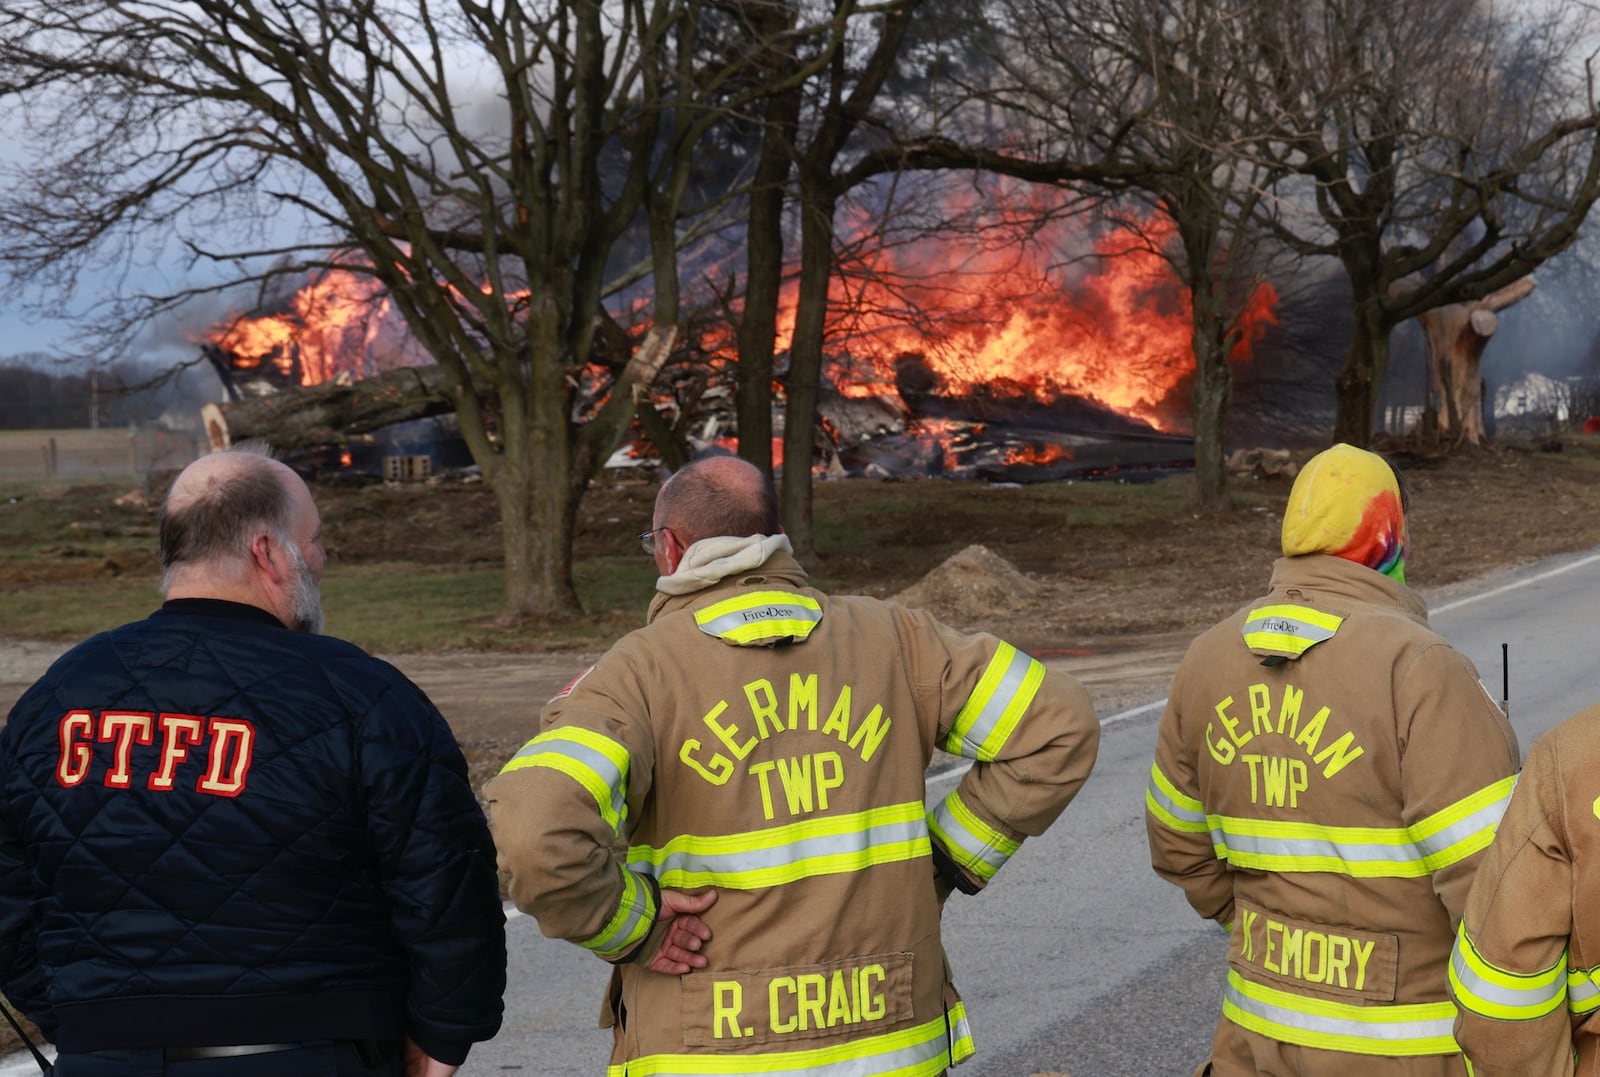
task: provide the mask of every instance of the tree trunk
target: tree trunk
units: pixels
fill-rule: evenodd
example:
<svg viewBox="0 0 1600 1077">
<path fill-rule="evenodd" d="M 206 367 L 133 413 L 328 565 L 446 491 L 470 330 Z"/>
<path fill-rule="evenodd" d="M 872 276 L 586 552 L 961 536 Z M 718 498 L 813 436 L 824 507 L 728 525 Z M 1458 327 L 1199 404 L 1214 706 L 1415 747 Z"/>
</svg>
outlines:
<svg viewBox="0 0 1600 1077">
<path fill-rule="evenodd" d="M 809 194 L 803 198 L 801 260 L 796 318 L 787 388 L 781 504 L 784 527 L 798 556 L 811 558 L 815 554 L 812 526 L 812 473 L 825 326 L 831 280 L 834 212 L 837 200 L 830 194 Z"/>
<path fill-rule="evenodd" d="M 573 525 L 586 476 L 573 483 L 573 440 L 577 431 L 570 420 L 571 395 L 564 364 L 554 358 L 568 354 L 561 344 L 560 321 L 534 304 L 529 320 L 528 346 L 532 349 L 548 348 L 546 360 L 529 364 L 527 392 L 512 400 L 501 399 L 499 452 L 491 468 L 484 467 L 501 512 L 505 558 L 504 614 L 509 620 L 537 615 L 581 613 L 571 574 Z"/>
<path fill-rule="evenodd" d="M 1217 310 L 1217 301 L 1209 273 L 1192 274 L 1193 327 L 1192 344 L 1196 366 L 1193 392 L 1194 406 L 1195 505 L 1206 512 L 1230 508 L 1226 469 L 1224 465 L 1224 422 L 1231 394 L 1231 373 L 1227 362 L 1234 335 L 1226 330 Z"/>
<path fill-rule="evenodd" d="M 394 370 L 345 384 L 329 381 L 310 386 L 285 388 L 273 393 L 221 404 L 209 403 L 202 407 L 201 414 L 212 452 L 245 440 L 260 439 L 281 450 L 291 451 L 343 443 L 353 435 L 366 433 L 394 423 L 454 412 L 455 406 L 444 369 L 431 365 Z"/>
<path fill-rule="evenodd" d="M 1481 358 L 1498 325 L 1497 312 L 1518 302 L 1535 290 L 1534 278 L 1526 277 L 1474 302 L 1450 305 L 1425 312 L 1417 318 L 1424 331 L 1430 360 L 1431 387 L 1430 407 L 1442 402 L 1444 410 L 1435 412 L 1439 436 L 1476 445 L 1485 440 L 1481 370 Z"/>
<path fill-rule="evenodd" d="M 1336 379 L 1337 407 L 1333 441 L 1346 443 L 1366 449 L 1370 444 L 1377 397 L 1387 364 L 1390 328 L 1375 297 L 1363 296 L 1358 282 L 1352 280 L 1356 289 L 1352 337 L 1346 363 Z"/>
<path fill-rule="evenodd" d="M 792 166 L 792 144 L 801 100 L 797 89 L 769 101 L 760 153 L 752 185 L 746 238 L 747 258 L 746 295 L 737 338 L 739 356 L 737 410 L 740 455 L 770 475 L 772 471 L 772 374 L 778 309 L 785 253 L 782 220 L 786 181 Z"/>
</svg>

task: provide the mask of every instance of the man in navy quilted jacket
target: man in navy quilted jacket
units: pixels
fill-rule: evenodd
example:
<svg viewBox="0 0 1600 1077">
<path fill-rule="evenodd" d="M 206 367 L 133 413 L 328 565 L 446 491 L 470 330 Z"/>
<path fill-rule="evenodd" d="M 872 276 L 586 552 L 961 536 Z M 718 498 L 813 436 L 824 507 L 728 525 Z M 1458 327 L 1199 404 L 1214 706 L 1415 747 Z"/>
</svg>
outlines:
<svg viewBox="0 0 1600 1077">
<path fill-rule="evenodd" d="M 428 698 L 396 669 L 343 641 L 320 635 L 321 523 L 309 490 L 292 469 L 248 447 L 204 457 L 179 475 L 161 511 L 160 546 L 165 604 L 149 618 L 93 637 L 63 656 L 16 704 L 0 737 L 0 990 L 57 1044 L 57 1077 L 396 1075 L 446 1077 L 500 1025 L 505 974 L 504 922 L 491 839 L 452 732 Z"/>
</svg>

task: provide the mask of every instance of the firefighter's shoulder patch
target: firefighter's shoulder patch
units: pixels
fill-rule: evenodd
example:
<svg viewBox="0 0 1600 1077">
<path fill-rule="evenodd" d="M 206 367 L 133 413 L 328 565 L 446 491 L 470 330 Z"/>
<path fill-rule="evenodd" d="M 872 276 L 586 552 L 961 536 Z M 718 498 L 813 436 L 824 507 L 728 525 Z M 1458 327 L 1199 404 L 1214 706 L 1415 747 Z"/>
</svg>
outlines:
<svg viewBox="0 0 1600 1077">
<path fill-rule="evenodd" d="M 582 680 L 592 672 L 595 666 L 591 664 L 580 672 L 551 698 L 551 702 L 565 698 L 571 694 Z"/>
</svg>

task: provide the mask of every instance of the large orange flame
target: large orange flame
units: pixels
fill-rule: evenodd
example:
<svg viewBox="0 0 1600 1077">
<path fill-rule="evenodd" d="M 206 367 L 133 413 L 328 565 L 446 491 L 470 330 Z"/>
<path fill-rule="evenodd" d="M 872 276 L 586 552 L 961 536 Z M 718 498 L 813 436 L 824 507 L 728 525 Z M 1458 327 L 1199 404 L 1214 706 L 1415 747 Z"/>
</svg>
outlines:
<svg viewBox="0 0 1600 1077">
<path fill-rule="evenodd" d="M 920 355 L 941 379 L 940 394 L 959 398 L 996 384 L 1047 402 L 1066 394 L 1089 399 L 1162 429 L 1172 429 L 1188 402 L 1171 398 L 1194 371 L 1191 296 L 1161 252 L 1176 232 L 1168 218 L 1155 216 L 1142 222 L 1127 220 L 1100 237 L 1076 267 L 1062 267 L 1062 243 L 1036 233 L 1030 242 L 1002 246 L 975 242 L 971 237 L 917 240 L 900 247 L 870 247 L 834 281 L 828 340 L 849 353 L 830 373 L 845 395 L 868 396 L 894 391 L 896 358 L 909 353 Z M 1269 282 L 1252 286 L 1240 318 L 1241 336 L 1230 358 L 1245 361 L 1274 318 L 1277 294 Z M 789 287 L 780 314 L 779 347 L 787 347 L 794 329 L 796 287 Z"/>
<path fill-rule="evenodd" d="M 232 316 L 203 334 L 203 339 L 231 353 L 235 369 L 250 371 L 271 364 L 282 377 L 290 375 L 298 360 L 300 384 L 310 386 L 343 374 L 358 378 L 396 365 L 412 365 L 423 360 L 418 356 L 402 354 L 412 350 L 404 341 L 385 349 L 378 345 L 390 321 L 392 303 L 380 282 L 368 273 L 334 267 L 317 274 L 290 298 L 287 311 L 255 316 Z"/>
<path fill-rule="evenodd" d="M 1086 398 L 1164 430 L 1181 426 L 1187 402 L 1176 397 L 1194 371 L 1190 295 L 1161 253 L 1175 231 L 1166 217 L 1120 221 L 1088 243 L 1079 217 L 1026 227 L 1015 219 L 1047 197 L 994 187 L 962 208 L 978 226 L 970 235 L 896 243 L 878 230 L 879 221 L 859 212 L 840 229 L 853 253 L 834 280 L 828 324 L 831 381 L 847 396 L 890 395 L 895 392 L 897 359 L 916 353 L 939 380 L 938 393 L 958 398 L 996 387 L 1048 401 L 1064 395 Z M 294 296 L 283 313 L 228 319 L 203 336 L 233 354 L 237 368 L 248 370 L 272 363 L 287 376 L 297 360 L 303 385 L 426 361 L 414 340 L 378 347 L 381 334 L 394 333 L 391 302 L 371 274 L 336 267 L 320 273 Z M 1232 359 L 1245 360 L 1274 318 L 1277 294 L 1269 283 L 1250 287 Z M 791 280 L 781 302 L 777 346 L 780 353 L 791 346 L 798 284 Z M 734 338 L 725 324 L 700 340 L 701 352 L 727 362 L 735 358 Z M 644 314 L 636 300 L 632 322 Z"/>
</svg>

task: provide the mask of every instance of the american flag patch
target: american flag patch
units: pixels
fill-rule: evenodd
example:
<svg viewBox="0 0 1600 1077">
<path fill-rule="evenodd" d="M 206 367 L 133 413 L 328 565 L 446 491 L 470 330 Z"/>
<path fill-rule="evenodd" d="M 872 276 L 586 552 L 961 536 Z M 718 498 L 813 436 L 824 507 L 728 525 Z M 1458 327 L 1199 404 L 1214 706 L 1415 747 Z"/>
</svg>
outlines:
<svg viewBox="0 0 1600 1077">
<path fill-rule="evenodd" d="M 552 701 L 561 699 L 567 697 L 577 686 L 596 666 L 592 665 L 585 668 L 562 688 L 552 697 Z"/>
</svg>

